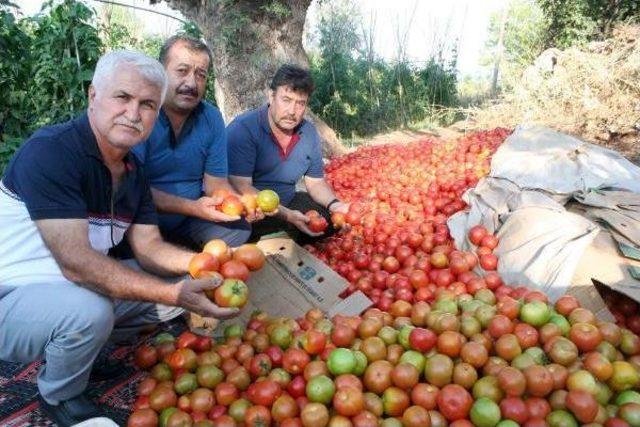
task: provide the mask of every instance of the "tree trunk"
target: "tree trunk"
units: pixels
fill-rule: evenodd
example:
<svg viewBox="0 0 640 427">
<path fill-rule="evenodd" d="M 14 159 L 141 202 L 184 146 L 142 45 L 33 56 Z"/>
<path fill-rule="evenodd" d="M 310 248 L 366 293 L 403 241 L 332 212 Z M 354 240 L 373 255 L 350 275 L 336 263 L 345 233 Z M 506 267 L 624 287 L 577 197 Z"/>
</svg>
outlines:
<svg viewBox="0 0 640 427">
<path fill-rule="evenodd" d="M 498 77 L 504 49 L 504 40 L 505 28 L 507 19 L 508 11 L 508 5 L 505 5 L 501 15 L 500 28 L 498 40 L 496 50 L 496 55 L 494 61 L 494 67 L 492 76 L 491 89 L 491 96 L 496 98 L 498 90 Z"/>
<path fill-rule="evenodd" d="M 262 104 L 266 101 L 270 80 L 278 68 L 285 63 L 293 63 L 309 68 L 308 57 L 303 47 L 302 42 L 305 19 L 310 0 L 164 0 L 198 25 L 212 48 L 216 87 L 216 101 L 226 121 L 230 121 L 239 114 Z M 316 124 L 322 140 L 325 154 L 329 156 L 343 154 L 347 151 L 337 138 L 335 132 L 318 117 L 309 112 L 310 119 Z M 149 0 L 154 4 L 162 0 Z"/>
</svg>

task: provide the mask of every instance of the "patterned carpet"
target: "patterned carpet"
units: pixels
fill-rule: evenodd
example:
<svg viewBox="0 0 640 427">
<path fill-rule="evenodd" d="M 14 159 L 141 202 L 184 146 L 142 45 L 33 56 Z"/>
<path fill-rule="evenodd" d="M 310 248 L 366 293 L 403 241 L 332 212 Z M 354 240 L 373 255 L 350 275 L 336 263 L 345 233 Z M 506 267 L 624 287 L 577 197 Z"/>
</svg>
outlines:
<svg viewBox="0 0 640 427">
<path fill-rule="evenodd" d="M 42 427 L 56 426 L 39 410 L 38 397 L 38 391 L 36 381 L 38 370 L 43 362 L 37 362 L 27 365 L 4 362 L 0 361 L 0 427 L 23 427 L 27 426 Z M 106 381 L 90 382 L 88 390 L 89 396 L 104 409 L 103 416 L 110 418 L 119 425 L 125 425 L 133 403 L 135 399 L 136 386 L 145 376 L 144 372 L 138 370 L 133 364 L 133 354 L 134 346 L 125 346 L 114 349 L 108 357 L 124 361 L 125 369 L 117 376 Z M 181 317 L 171 322 L 165 324 L 151 334 L 140 339 L 149 340 L 159 332 L 168 332 L 176 336 L 187 328 Z"/>
</svg>

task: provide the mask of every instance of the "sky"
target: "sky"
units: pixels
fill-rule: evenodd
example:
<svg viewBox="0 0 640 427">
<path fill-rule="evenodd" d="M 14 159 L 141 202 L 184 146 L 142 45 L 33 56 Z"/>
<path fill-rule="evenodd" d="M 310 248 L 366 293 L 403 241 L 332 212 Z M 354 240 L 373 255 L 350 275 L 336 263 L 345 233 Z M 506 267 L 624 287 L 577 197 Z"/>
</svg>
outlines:
<svg viewBox="0 0 640 427">
<path fill-rule="evenodd" d="M 397 28 L 407 34 L 406 51 L 408 59 L 415 62 L 426 61 L 445 37 L 449 43 L 458 38 L 458 70 L 462 76 L 484 74 L 488 71 L 478 64 L 487 35 L 487 29 L 491 13 L 500 10 L 509 0 L 354 0 L 359 7 L 365 26 L 376 20 L 375 51 L 385 59 L 394 59 L 397 47 Z M 146 32 L 169 36 L 181 26 L 179 21 L 149 12 L 133 11 L 136 17 L 145 24 Z M 180 13 L 172 9 L 164 2 L 151 6 L 147 0 L 118 0 L 118 2 L 155 10 L 181 18 Z M 43 0 L 12 0 L 18 4 L 25 15 L 32 15 L 40 10 Z M 98 9 L 103 3 L 91 0 L 84 1 Z"/>
</svg>

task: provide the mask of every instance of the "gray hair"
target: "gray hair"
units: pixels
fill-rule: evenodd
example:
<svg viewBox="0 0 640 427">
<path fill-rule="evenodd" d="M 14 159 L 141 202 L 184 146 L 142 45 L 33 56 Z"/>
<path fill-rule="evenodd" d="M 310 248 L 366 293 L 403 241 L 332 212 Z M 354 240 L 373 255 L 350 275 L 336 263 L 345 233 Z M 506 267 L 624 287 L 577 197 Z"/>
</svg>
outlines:
<svg viewBox="0 0 640 427">
<path fill-rule="evenodd" d="M 104 55 L 98 60 L 92 80 L 92 85 L 97 89 L 102 88 L 115 74 L 121 65 L 130 65 L 136 68 L 142 77 L 150 83 L 161 89 L 161 105 L 164 101 L 168 86 L 168 79 L 163 66 L 159 61 L 139 52 L 123 50 L 115 50 Z"/>
</svg>

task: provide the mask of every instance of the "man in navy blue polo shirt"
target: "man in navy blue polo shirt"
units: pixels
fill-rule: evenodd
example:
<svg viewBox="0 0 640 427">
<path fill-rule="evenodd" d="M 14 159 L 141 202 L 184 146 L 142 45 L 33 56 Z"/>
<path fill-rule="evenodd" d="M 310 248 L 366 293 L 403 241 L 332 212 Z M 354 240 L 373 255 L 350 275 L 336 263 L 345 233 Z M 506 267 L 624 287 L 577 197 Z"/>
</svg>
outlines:
<svg viewBox="0 0 640 427">
<path fill-rule="evenodd" d="M 214 190 L 223 189 L 235 193 L 227 178 L 227 141 L 225 127 L 222 116 L 218 109 L 203 100 L 207 77 L 211 63 L 210 49 L 201 41 L 184 36 L 173 36 L 166 41 L 160 52 L 160 61 L 164 66 L 168 76 L 169 84 L 167 95 L 153 130 L 148 140 L 132 150 L 144 165 L 145 172 L 150 182 L 154 201 L 160 213 L 159 224 L 162 233 L 170 240 L 200 250 L 210 239 L 219 238 L 225 240 L 230 246 L 239 246 L 247 241 L 251 233 L 249 224 L 243 219 L 226 215 L 214 207 L 222 201 L 212 197 Z"/>
<path fill-rule="evenodd" d="M 98 62 L 89 91 L 89 106 L 87 112 L 68 122 L 38 130 L 20 149 L 12 159 L 0 183 L 0 360 L 27 363 L 45 359 L 38 376 L 41 409 L 62 427 L 99 415 L 100 409 L 84 395 L 95 358 L 115 328 L 134 329 L 178 316 L 185 309 L 211 317 L 225 317 L 237 314 L 237 310 L 217 307 L 203 292 L 219 285 L 213 280 L 183 280 L 173 283 L 159 277 L 184 276 L 194 252 L 163 242 L 157 226 L 157 218 L 149 187 L 138 161 L 128 151 L 148 136 L 155 121 L 167 87 L 166 73 L 158 61 L 136 52 L 116 51 L 103 56 Z M 126 237 L 140 266 L 120 263 L 107 256 L 107 252 Z"/>
<path fill-rule="evenodd" d="M 312 232 L 307 225 L 309 218 L 303 214 L 312 208 L 325 217 L 330 225 L 330 212 L 335 211 L 347 212 L 349 205 L 338 200 L 324 178 L 321 143 L 315 126 L 304 118 L 308 100 L 314 87 L 308 70 L 288 64 L 279 68 L 270 83 L 269 104 L 244 113 L 236 118 L 227 128 L 230 182 L 243 194 L 252 193 L 265 189 L 273 189 L 281 197 L 277 216 L 253 223 L 253 238 L 279 230 L 287 230 L 297 240 L 305 242 L 310 240 L 306 236 L 317 237 L 324 234 Z M 296 192 L 296 184 L 303 176 L 307 192 Z M 326 234 L 333 232 L 331 225 Z"/>
</svg>

